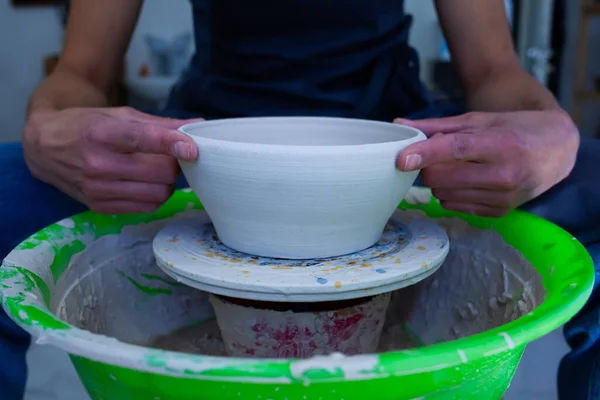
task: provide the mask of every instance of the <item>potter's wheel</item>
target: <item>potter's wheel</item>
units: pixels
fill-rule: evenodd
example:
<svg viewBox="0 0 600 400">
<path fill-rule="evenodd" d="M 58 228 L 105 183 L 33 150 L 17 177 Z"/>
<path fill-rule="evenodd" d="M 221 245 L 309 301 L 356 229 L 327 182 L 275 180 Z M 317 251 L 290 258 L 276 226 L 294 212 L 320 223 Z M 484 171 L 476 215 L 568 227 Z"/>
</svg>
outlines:
<svg viewBox="0 0 600 400">
<path fill-rule="evenodd" d="M 220 242 L 207 214 L 199 211 L 190 217 L 166 226 L 156 236 L 153 243 L 153 250 L 160 268 L 177 281 L 207 292 L 237 298 L 281 302 L 316 302 L 359 298 L 388 292 L 415 284 L 434 273 L 441 265 L 449 251 L 449 242 L 445 231 L 431 220 L 397 210 L 389 221 L 379 242 L 367 249 L 353 254 L 325 259 L 293 260 L 268 258 L 250 255 L 233 250 Z"/>
</svg>

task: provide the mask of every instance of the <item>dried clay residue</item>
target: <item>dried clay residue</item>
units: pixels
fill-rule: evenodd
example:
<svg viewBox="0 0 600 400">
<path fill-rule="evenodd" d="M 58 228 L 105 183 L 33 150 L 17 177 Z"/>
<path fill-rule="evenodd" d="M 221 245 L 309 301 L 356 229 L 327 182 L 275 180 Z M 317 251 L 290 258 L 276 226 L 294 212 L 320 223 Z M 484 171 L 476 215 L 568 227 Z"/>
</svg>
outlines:
<svg viewBox="0 0 600 400">
<path fill-rule="evenodd" d="M 482 230 L 471 226 L 461 219 L 453 218 L 436 219 L 446 230 L 450 240 L 450 252 L 441 268 L 433 275 L 417 285 L 395 292 L 387 316 L 386 326 L 381 341 L 382 351 L 391 350 L 422 344 L 427 345 L 451 340 L 472 335 L 496 328 L 529 313 L 543 301 L 545 293 L 540 276 L 527 260 L 514 248 L 506 243 L 500 235 L 491 229 Z"/>
</svg>

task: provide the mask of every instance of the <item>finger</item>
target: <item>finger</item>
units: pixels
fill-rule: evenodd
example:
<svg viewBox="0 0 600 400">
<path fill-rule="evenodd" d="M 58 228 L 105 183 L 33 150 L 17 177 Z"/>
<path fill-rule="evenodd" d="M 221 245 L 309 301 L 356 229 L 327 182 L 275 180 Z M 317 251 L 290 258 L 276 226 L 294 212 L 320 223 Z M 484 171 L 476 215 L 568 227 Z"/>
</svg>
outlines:
<svg viewBox="0 0 600 400">
<path fill-rule="evenodd" d="M 155 124 L 168 129 L 177 129 L 183 125 L 191 123 L 204 121 L 204 118 L 182 119 L 171 118 L 165 117 L 157 116 L 145 113 L 130 107 L 121 107 L 117 109 L 118 113 L 124 117 L 130 119 L 140 122 L 146 122 Z"/>
<path fill-rule="evenodd" d="M 82 182 L 82 190 L 86 197 L 95 201 L 120 200 L 162 204 L 169 198 L 173 191 L 173 187 L 168 185 L 128 181 L 118 181 L 89 179 Z"/>
<path fill-rule="evenodd" d="M 193 161 L 197 158 L 198 154 L 197 146 L 191 137 L 175 130 L 165 128 L 155 124 L 130 120 L 110 120 L 112 121 L 94 127 L 88 132 L 90 139 L 94 142 L 111 148 L 124 153 L 132 153 L 137 152 L 151 154 L 161 154 L 173 156 L 179 159 L 187 161 Z"/>
<path fill-rule="evenodd" d="M 162 204 L 140 202 L 121 200 L 110 200 L 108 201 L 101 201 L 88 204 L 91 210 L 103 214 L 126 214 L 149 213 L 155 212 Z"/>
<path fill-rule="evenodd" d="M 437 135 L 427 140 L 414 143 L 403 150 L 399 155 L 397 159 L 397 165 L 400 170 L 405 171 L 411 171 L 426 168 L 436 164 L 447 163 L 455 161 L 474 161 L 481 162 L 494 160 L 498 153 L 498 136 L 490 134 L 476 134 L 458 133 L 456 134 L 449 134 Z"/>
<path fill-rule="evenodd" d="M 486 217 L 493 217 L 498 218 L 504 216 L 511 210 L 507 208 L 500 208 L 492 207 L 485 205 L 474 203 L 465 203 L 445 201 L 440 201 L 442 207 L 448 210 L 460 212 L 466 214 L 476 215 Z"/>
<path fill-rule="evenodd" d="M 518 166 L 511 164 L 507 164 L 464 162 L 456 162 L 452 163 L 435 165 L 422 170 L 422 180 L 424 185 L 432 189 L 489 189 L 497 191 L 504 191 L 509 192 L 518 190 L 520 183 L 523 179 L 522 174 Z"/>
<path fill-rule="evenodd" d="M 447 133 L 452 133 L 483 129 L 492 125 L 496 119 L 493 113 L 467 113 L 457 116 L 442 118 L 437 118 L 417 120 L 412 120 L 400 118 L 395 119 L 394 123 L 405 125 L 415 128 L 430 136 L 438 132 Z"/>
<path fill-rule="evenodd" d="M 516 192 L 509 192 L 484 189 L 432 189 L 433 194 L 438 200 L 454 203 L 475 203 L 497 208 L 513 208 L 517 201 Z"/>
<path fill-rule="evenodd" d="M 164 184 L 174 184 L 177 180 L 179 176 L 180 170 L 178 163 L 173 157 L 161 155 L 153 154 L 134 153 L 130 154 L 114 153 L 106 151 L 101 153 L 91 153 L 85 156 L 84 161 L 84 176 L 91 178 L 97 178 L 107 180 L 125 180 L 141 182 Z"/>
</svg>

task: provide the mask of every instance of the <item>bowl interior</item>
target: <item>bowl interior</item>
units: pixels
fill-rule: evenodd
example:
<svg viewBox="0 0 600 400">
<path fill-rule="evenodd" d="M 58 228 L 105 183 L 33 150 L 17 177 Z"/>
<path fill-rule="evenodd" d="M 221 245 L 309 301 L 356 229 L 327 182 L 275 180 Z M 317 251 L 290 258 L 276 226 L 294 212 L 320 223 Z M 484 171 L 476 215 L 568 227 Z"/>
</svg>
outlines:
<svg viewBox="0 0 600 400">
<path fill-rule="evenodd" d="M 420 132 L 412 128 L 396 124 L 374 121 L 350 119 L 317 117 L 266 117 L 264 118 L 249 118 L 229 119 L 195 123 L 183 126 L 180 130 L 194 137 L 224 141 L 253 144 L 291 146 L 353 146 L 397 142 L 418 137 Z"/>
</svg>

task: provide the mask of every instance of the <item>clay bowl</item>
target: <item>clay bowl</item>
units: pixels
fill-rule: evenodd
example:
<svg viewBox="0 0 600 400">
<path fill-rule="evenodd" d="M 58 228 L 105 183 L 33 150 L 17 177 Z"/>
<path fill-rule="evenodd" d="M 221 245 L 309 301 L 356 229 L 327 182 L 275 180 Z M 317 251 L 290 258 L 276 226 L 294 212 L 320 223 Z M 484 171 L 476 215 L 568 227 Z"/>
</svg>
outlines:
<svg viewBox="0 0 600 400">
<path fill-rule="evenodd" d="M 242 252 L 265 257 L 296 259 L 326 258 L 356 252 L 372 246 L 380 237 L 386 223 L 417 177 L 418 171 L 402 172 L 395 167 L 397 154 L 408 145 L 426 139 L 425 135 L 416 129 L 391 123 L 337 118 L 309 117 L 267 117 L 218 120 L 184 125 L 179 130 L 194 139 L 199 149 L 199 158 L 195 163 L 181 162 L 181 167 L 192 189 L 203 204 L 214 225 L 217 235 L 225 245 Z"/>
</svg>

